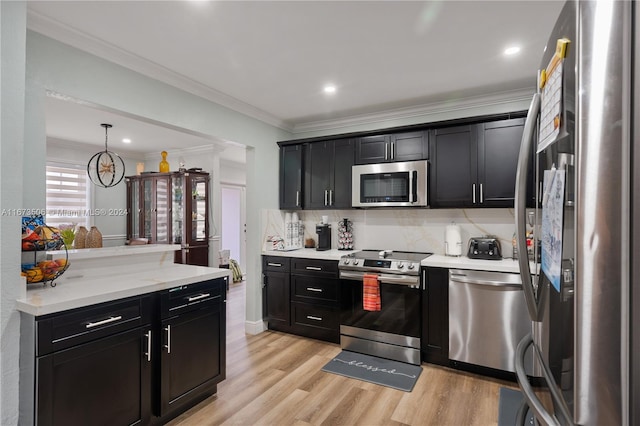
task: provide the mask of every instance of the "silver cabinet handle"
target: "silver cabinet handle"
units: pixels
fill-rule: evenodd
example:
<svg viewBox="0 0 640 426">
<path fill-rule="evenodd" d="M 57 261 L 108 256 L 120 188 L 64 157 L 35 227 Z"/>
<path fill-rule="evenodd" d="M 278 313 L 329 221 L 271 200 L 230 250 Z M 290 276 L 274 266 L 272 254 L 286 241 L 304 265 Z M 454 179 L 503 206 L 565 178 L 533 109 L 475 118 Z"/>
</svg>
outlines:
<svg viewBox="0 0 640 426">
<path fill-rule="evenodd" d="M 324 291 L 321 289 L 309 287 L 306 288 L 307 291 L 318 292 L 320 293 Z"/>
<path fill-rule="evenodd" d="M 122 319 L 122 316 L 114 316 L 116 317 L 111 317 L 107 319 L 91 323 L 86 324 L 87 329 L 106 324 L 114 322 Z"/>
<path fill-rule="evenodd" d="M 308 319 L 319 321 L 321 321 L 324 320 L 320 317 L 318 317 L 309 315 L 305 317 Z"/>
<path fill-rule="evenodd" d="M 197 296 L 188 297 L 187 301 L 190 302 L 192 302 L 198 300 L 203 299 L 210 296 L 210 293 L 204 293 Z"/>
<path fill-rule="evenodd" d="M 322 271 L 322 268 L 321 267 L 307 266 L 306 268 L 307 270 Z"/>
<path fill-rule="evenodd" d="M 426 290 L 426 269 L 423 269 L 422 274 L 422 289 L 425 290 Z"/>
<path fill-rule="evenodd" d="M 167 353 L 170 354 L 171 352 L 171 326 L 169 325 L 166 326 L 165 330 L 167 334 L 167 344 L 163 346 L 167 349 Z"/>
<path fill-rule="evenodd" d="M 392 142 L 391 145 L 391 153 L 390 158 L 393 159 L 395 158 L 395 142 Z"/>
<path fill-rule="evenodd" d="M 389 159 L 388 158 L 388 145 L 389 144 L 385 143 L 385 160 Z"/>
<path fill-rule="evenodd" d="M 329 206 L 332 206 L 333 204 L 333 190 L 329 190 Z"/>
<path fill-rule="evenodd" d="M 327 206 L 328 204 L 328 190 L 325 190 L 324 193 L 324 205 Z"/>
<path fill-rule="evenodd" d="M 297 208 L 300 205 L 299 200 L 300 191 L 296 191 L 296 204 L 295 204 Z"/>
<path fill-rule="evenodd" d="M 476 185 L 474 182 L 472 185 L 472 203 L 475 204 L 476 204 Z"/>
<path fill-rule="evenodd" d="M 280 263 L 276 263 L 268 262 L 267 265 L 270 266 L 278 267 L 282 267 L 282 264 Z"/>
<path fill-rule="evenodd" d="M 147 339 L 147 352 L 144 353 L 148 362 L 152 361 L 151 360 L 152 337 L 152 332 L 150 329 L 146 334 L 145 332 L 145 336 Z"/>
<path fill-rule="evenodd" d="M 481 182 L 479 186 L 480 194 L 480 204 L 483 204 L 484 201 L 483 196 L 483 185 Z"/>
</svg>

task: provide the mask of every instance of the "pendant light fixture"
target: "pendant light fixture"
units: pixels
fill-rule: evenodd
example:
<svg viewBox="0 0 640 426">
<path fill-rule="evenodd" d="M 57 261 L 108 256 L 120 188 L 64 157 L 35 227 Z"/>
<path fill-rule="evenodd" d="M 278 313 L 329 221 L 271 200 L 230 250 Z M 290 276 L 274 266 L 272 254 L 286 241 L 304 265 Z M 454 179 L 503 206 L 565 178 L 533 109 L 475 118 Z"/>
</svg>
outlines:
<svg viewBox="0 0 640 426">
<path fill-rule="evenodd" d="M 104 123 L 100 125 L 105 128 L 105 150 L 97 153 L 89 160 L 87 167 L 87 172 L 91 181 L 96 185 L 107 188 L 115 186 L 123 179 L 125 172 L 125 166 L 121 157 L 117 154 L 108 150 L 108 129 L 114 126 Z"/>
</svg>

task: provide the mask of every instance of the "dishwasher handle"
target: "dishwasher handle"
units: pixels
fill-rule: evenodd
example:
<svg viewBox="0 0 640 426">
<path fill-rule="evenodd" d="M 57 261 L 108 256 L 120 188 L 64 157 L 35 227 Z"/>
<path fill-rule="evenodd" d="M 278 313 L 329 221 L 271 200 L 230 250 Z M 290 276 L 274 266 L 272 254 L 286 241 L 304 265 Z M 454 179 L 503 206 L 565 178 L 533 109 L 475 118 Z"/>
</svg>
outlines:
<svg viewBox="0 0 640 426">
<path fill-rule="evenodd" d="M 486 279 L 478 278 L 471 276 L 463 274 L 450 273 L 450 281 L 468 284 L 481 285 L 497 287 L 508 288 L 513 288 L 522 289 L 522 283 L 515 283 L 510 281 L 495 279 Z"/>
</svg>

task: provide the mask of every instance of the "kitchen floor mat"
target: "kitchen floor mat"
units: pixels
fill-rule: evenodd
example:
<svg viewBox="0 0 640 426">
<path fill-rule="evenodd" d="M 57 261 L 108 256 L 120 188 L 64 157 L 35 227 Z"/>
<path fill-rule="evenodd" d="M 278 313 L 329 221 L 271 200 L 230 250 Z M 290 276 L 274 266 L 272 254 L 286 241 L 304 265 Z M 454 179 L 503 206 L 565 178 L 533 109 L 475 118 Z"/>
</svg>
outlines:
<svg viewBox="0 0 640 426">
<path fill-rule="evenodd" d="M 516 424 L 516 417 L 523 397 L 520 391 L 502 387 L 500 388 L 499 403 L 499 409 L 498 426 L 512 426 Z M 526 418 L 525 425 L 534 425 L 533 415 L 529 409 Z"/>
<path fill-rule="evenodd" d="M 420 366 L 405 363 L 371 356 L 347 351 L 342 351 L 322 368 L 323 371 L 361 380 L 397 389 L 407 392 L 411 392 L 422 371 Z"/>
</svg>

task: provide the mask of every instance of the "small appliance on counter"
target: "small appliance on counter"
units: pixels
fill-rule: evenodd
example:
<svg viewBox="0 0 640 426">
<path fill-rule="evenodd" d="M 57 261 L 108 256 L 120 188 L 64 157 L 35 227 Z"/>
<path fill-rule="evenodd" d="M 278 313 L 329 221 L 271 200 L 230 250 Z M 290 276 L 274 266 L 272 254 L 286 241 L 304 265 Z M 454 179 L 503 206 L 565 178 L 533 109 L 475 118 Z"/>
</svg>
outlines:
<svg viewBox="0 0 640 426">
<path fill-rule="evenodd" d="M 461 231 L 460 226 L 453 223 L 449 225 L 445 228 L 445 256 L 462 256 L 462 244 Z"/>
<path fill-rule="evenodd" d="M 352 223 L 348 218 L 344 218 L 338 225 L 338 242 L 337 246 L 338 250 L 353 250 L 354 245 L 353 242 L 353 227 Z"/>
<path fill-rule="evenodd" d="M 326 223 L 316 224 L 316 232 L 318 237 L 317 242 L 316 250 L 320 251 L 331 250 L 331 225 Z"/>
<path fill-rule="evenodd" d="M 502 260 L 501 247 L 499 241 L 497 238 L 490 236 L 485 236 L 483 237 L 475 237 L 470 239 L 467 257 L 473 259 L 496 260 Z"/>
</svg>

